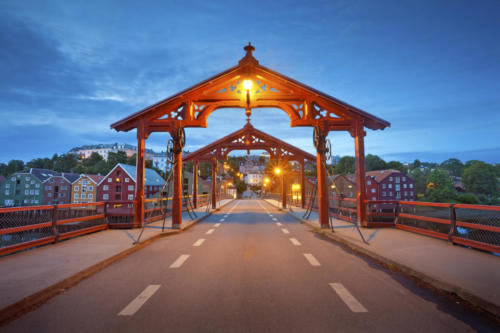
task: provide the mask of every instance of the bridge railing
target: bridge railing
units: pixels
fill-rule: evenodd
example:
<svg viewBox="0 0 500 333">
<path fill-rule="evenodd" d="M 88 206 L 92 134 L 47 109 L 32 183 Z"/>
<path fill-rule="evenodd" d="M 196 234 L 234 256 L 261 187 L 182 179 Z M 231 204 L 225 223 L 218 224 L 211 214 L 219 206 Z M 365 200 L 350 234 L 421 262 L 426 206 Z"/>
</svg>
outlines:
<svg viewBox="0 0 500 333">
<path fill-rule="evenodd" d="M 18 207 L 0 208 L 0 256 L 19 251 L 102 230 L 109 228 L 131 228 L 140 226 L 134 217 L 136 201 L 107 201 L 103 202 Z M 145 199 L 145 224 L 160 220 L 164 216 L 171 216 L 171 198 L 161 199 Z M 198 207 L 205 207 L 211 204 L 211 194 L 198 195 Z M 219 201 L 230 197 L 221 195 Z M 183 212 L 187 209 L 183 199 Z M 163 201 L 160 206 L 160 200 Z"/>
</svg>

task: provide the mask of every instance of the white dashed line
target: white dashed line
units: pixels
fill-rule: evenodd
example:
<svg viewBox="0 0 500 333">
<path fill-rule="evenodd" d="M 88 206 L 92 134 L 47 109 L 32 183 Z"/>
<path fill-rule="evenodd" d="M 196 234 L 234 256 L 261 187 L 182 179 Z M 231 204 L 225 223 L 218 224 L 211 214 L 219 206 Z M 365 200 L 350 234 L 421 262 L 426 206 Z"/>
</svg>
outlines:
<svg viewBox="0 0 500 333">
<path fill-rule="evenodd" d="M 204 239 L 200 238 L 202 239 L 198 239 L 193 245 L 193 246 L 198 247 L 202 245 L 202 243 L 206 240 Z"/>
<path fill-rule="evenodd" d="M 227 213 L 225 216 L 224 214 L 224 218 L 227 218 L 228 217 Z"/>
<path fill-rule="evenodd" d="M 290 238 L 290 242 L 291 241 L 293 245 L 297 246 L 301 246 L 301 244 L 298 240 L 294 238 Z"/>
<path fill-rule="evenodd" d="M 120 312 L 117 314 L 120 316 L 131 316 L 135 314 L 147 301 L 151 296 L 153 296 L 160 287 L 160 285 L 149 285 L 131 302 Z"/>
<path fill-rule="evenodd" d="M 333 289 L 349 308 L 352 312 L 358 312 L 356 313 L 365 312 L 369 312 L 341 283 L 330 283 L 330 285 Z"/>
<path fill-rule="evenodd" d="M 219 227 L 221 224 L 222 223 L 217 223 L 213 226 L 215 227 Z"/>
<path fill-rule="evenodd" d="M 277 218 L 272 218 L 273 221 L 277 221 Z"/>
<path fill-rule="evenodd" d="M 277 222 L 276 224 L 277 226 L 281 226 L 283 225 L 279 222 Z"/>
<path fill-rule="evenodd" d="M 305 257 L 312 266 L 321 266 L 321 265 L 317 259 L 311 254 L 307 253 L 304 253 L 304 255 Z"/>
<path fill-rule="evenodd" d="M 206 234 L 212 234 L 213 233 L 215 229 L 211 229 L 207 231 Z"/>
<path fill-rule="evenodd" d="M 224 222 L 226 220 L 224 218 L 219 220 L 220 222 Z"/>
<path fill-rule="evenodd" d="M 289 233 L 288 229 L 284 228 L 282 228 L 282 232 L 285 234 L 289 234 L 290 232 Z"/>
<path fill-rule="evenodd" d="M 181 267 L 184 262 L 188 259 L 190 255 L 184 254 L 180 256 L 174 263 L 170 265 L 170 268 L 177 268 Z"/>
</svg>

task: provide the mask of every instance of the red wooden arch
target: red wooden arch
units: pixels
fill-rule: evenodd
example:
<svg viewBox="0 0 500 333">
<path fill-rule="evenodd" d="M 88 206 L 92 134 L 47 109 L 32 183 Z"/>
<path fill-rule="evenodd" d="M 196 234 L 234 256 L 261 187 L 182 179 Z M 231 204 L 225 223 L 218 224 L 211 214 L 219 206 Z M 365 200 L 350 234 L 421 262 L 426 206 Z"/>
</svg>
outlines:
<svg viewBox="0 0 500 333">
<path fill-rule="evenodd" d="M 253 56 L 254 47 L 249 44 L 243 49 L 247 52 L 237 65 L 189 88 L 129 116 L 111 125 L 116 131 L 127 131 L 136 128 L 138 141 L 137 176 L 136 199 L 137 204 L 136 217 L 141 224 L 143 220 L 145 149 L 145 139 L 153 132 L 170 132 L 174 140 L 176 166 L 174 174 L 173 225 L 179 228 L 181 222 L 182 150 L 179 146 L 179 129 L 186 127 L 206 127 L 208 116 L 218 108 L 245 108 L 249 114 L 253 108 L 269 107 L 278 108 L 286 112 L 290 119 L 290 127 L 307 126 L 316 128 L 319 138 L 316 157 L 317 163 L 318 185 L 319 219 L 322 226 L 328 227 L 328 201 L 327 197 L 324 140 L 329 131 L 348 131 L 355 138 L 356 158 L 356 168 L 358 187 L 358 217 L 362 224 L 366 222 L 364 162 L 364 127 L 375 130 L 387 128 L 390 123 L 351 105 L 259 64 Z M 253 83 L 250 89 L 244 85 L 244 81 Z"/>
</svg>

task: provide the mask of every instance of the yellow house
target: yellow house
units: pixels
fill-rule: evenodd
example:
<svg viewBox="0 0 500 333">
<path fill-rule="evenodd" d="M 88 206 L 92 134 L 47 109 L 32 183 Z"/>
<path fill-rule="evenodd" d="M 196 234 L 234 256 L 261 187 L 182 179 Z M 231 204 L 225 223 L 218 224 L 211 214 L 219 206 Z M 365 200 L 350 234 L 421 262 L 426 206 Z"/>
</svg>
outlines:
<svg viewBox="0 0 500 333">
<path fill-rule="evenodd" d="M 99 182 L 104 178 L 104 176 L 96 175 L 89 175 L 81 174 L 79 178 L 72 183 L 71 203 L 84 203 L 95 202 L 97 198 L 97 190 Z"/>
</svg>

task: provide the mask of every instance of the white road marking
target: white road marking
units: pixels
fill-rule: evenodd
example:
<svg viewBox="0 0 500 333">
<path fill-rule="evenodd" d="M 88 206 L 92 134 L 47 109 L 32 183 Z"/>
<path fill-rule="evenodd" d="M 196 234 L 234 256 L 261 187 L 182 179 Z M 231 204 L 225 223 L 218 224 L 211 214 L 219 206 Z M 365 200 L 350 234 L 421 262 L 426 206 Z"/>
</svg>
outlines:
<svg viewBox="0 0 500 333">
<path fill-rule="evenodd" d="M 180 256 L 174 263 L 170 265 L 170 268 L 177 268 L 181 267 L 184 262 L 188 259 L 190 255 L 184 254 Z"/>
<path fill-rule="evenodd" d="M 198 247 L 202 245 L 202 243 L 206 240 L 202 238 L 200 239 L 198 239 L 193 245 L 193 246 Z"/>
<path fill-rule="evenodd" d="M 225 219 L 221 219 L 218 221 L 223 222 L 225 221 Z"/>
<path fill-rule="evenodd" d="M 271 214 L 268 215 L 271 217 L 273 217 L 273 215 Z"/>
<path fill-rule="evenodd" d="M 131 316 L 135 314 L 147 301 L 150 297 L 154 295 L 156 291 L 160 288 L 160 285 L 149 285 L 131 302 L 120 312 L 117 314 L 120 316 Z"/>
<path fill-rule="evenodd" d="M 225 216 L 224 214 L 224 218 L 227 218 L 228 217 L 227 213 Z"/>
<path fill-rule="evenodd" d="M 272 218 L 273 221 L 277 221 L 277 218 Z"/>
<path fill-rule="evenodd" d="M 207 231 L 206 234 L 212 234 L 213 233 L 215 229 L 211 229 Z"/>
<path fill-rule="evenodd" d="M 217 223 L 213 226 L 215 227 L 219 227 L 221 224 L 222 223 Z"/>
<path fill-rule="evenodd" d="M 330 283 L 330 285 L 333 289 L 349 308 L 352 312 L 369 312 L 341 283 Z"/>
<path fill-rule="evenodd" d="M 294 238 L 290 238 L 290 240 L 292 243 L 292 244 L 296 246 L 300 246 L 301 244 L 298 240 Z"/>
<path fill-rule="evenodd" d="M 321 265 L 317 259 L 311 254 L 307 253 L 304 253 L 304 255 L 305 257 L 312 266 L 321 266 Z"/>
<path fill-rule="evenodd" d="M 277 222 L 276 224 L 277 226 L 281 226 L 283 225 L 279 222 Z"/>
<path fill-rule="evenodd" d="M 282 232 L 285 234 L 289 234 L 290 233 L 286 228 L 282 228 Z"/>
</svg>

